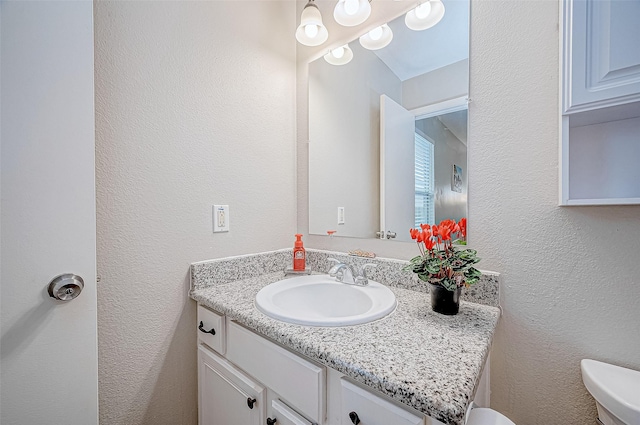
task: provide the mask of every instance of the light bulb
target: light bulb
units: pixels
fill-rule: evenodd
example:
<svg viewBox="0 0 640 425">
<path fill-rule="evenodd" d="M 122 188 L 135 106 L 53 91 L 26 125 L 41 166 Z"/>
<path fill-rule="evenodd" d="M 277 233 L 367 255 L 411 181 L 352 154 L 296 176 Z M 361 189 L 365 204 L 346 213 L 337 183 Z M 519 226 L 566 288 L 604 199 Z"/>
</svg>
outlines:
<svg viewBox="0 0 640 425">
<path fill-rule="evenodd" d="M 428 29 L 437 24 L 443 17 L 445 13 L 445 7 L 441 0 L 428 0 L 428 1 L 419 5 L 408 12 L 405 17 L 405 22 L 408 28 L 412 30 L 417 31 Z"/>
<path fill-rule="evenodd" d="M 324 59 L 330 64 L 339 66 L 344 65 L 348 63 L 353 59 L 353 53 L 347 44 L 343 46 L 334 49 L 329 51 L 325 56 L 324 54 Z"/>
<path fill-rule="evenodd" d="M 344 47 L 338 47 L 331 52 L 334 57 L 338 59 L 342 58 L 344 55 L 345 51 Z"/>
<path fill-rule="evenodd" d="M 318 26 L 314 24 L 309 24 L 311 25 L 307 25 L 304 27 L 304 31 L 307 37 L 311 38 L 315 38 L 318 34 Z"/>
<path fill-rule="evenodd" d="M 431 4 L 428 0 L 427 2 L 421 4 L 415 8 L 415 14 L 418 19 L 424 19 L 430 14 L 431 10 Z"/>
<path fill-rule="evenodd" d="M 375 41 L 379 40 L 382 37 L 383 31 L 382 27 L 377 27 L 370 31 L 369 34 L 370 38 Z"/>
<path fill-rule="evenodd" d="M 358 12 L 359 8 L 359 0 L 345 0 L 344 3 L 344 9 L 347 15 L 354 15 Z"/>
</svg>

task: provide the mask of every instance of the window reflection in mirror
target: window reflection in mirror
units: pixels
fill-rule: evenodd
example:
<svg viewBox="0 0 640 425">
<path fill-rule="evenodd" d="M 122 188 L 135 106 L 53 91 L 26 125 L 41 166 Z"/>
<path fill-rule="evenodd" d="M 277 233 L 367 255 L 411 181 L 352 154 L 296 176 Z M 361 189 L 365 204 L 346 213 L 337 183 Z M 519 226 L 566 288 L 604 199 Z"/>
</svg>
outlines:
<svg viewBox="0 0 640 425">
<path fill-rule="evenodd" d="M 467 112 L 465 108 L 440 107 L 441 114 L 434 105 L 445 105 L 453 99 L 466 99 L 468 92 L 468 39 L 469 1 L 444 0 L 446 12 L 441 22 L 431 29 L 420 31 L 406 29 L 404 15 L 388 23 L 395 35 L 390 45 L 378 51 L 365 50 L 357 40 L 349 44 L 354 57 L 348 64 L 339 66 L 331 65 L 321 58 L 309 64 L 309 233 L 324 235 L 335 229 L 337 236 L 376 238 L 376 232 L 396 232 L 396 240 L 408 240 L 408 229 L 423 220 L 438 222 L 445 218 L 459 219 L 466 215 L 467 182 L 466 141 Z M 411 153 L 398 169 L 405 171 L 402 183 L 384 183 L 385 154 L 381 152 L 381 94 L 400 105 L 412 115 L 415 128 L 411 131 L 409 141 Z M 416 170 L 416 161 L 425 161 L 424 150 L 429 148 L 428 143 L 433 147 L 432 170 Z M 402 212 L 402 219 L 396 222 L 388 220 L 394 215 L 385 212 L 387 207 L 393 207 Z M 381 188 L 388 193 L 403 194 L 401 200 L 385 201 Z M 420 178 L 432 176 L 432 182 L 414 180 L 420 172 Z M 343 223 L 339 224 L 338 209 L 344 210 Z M 399 149 L 400 142 L 387 143 L 391 149 Z M 459 172 L 454 185 L 454 165 L 458 167 Z"/>
</svg>

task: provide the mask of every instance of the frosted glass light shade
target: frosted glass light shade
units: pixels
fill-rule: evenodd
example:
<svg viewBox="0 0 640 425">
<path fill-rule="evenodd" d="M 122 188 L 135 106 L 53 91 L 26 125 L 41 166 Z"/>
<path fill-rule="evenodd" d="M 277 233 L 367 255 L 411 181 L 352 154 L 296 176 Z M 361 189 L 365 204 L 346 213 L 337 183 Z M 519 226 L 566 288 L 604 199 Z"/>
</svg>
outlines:
<svg viewBox="0 0 640 425">
<path fill-rule="evenodd" d="M 356 26 L 367 20 L 371 13 L 371 7 L 368 0 L 339 0 L 334 9 L 334 18 L 337 23 L 343 26 Z"/>
<path fill-rule="evenodd" d="M 405 17 L 405 23 L 408 28 L 416 31 L 428 29 L 436 25 L 443 17 L 445 13 L 445 7 L 441 0 L 430 0 L 427 2 L 422 4 L 408 12 Z M 429 4 L 431 10 L 428 10 L 427 3 Z"/>
<path fill-rule="evenodd" d="M 325 42 L 328 38 L 328 32 L 326 28 L 323 24 L 321 15 L 319 10 L 312 0 L 310 0 L 305 7 L 301 15 L 301 22 L 296 31 L 296 37 L 297 41 L 306 46 L 318 46 Z"/>
<path fill-rule="evenodd" d="M 329 63 L 333 65 L 343 65 L 349 63 L 353 57 L 353 53 L 347 44 L 343 46 L 332 50 L 323 57 Z"/>
<path fill-rule="evenodd" d="M 377 50 L 387 46 L 391 42 L 393 38 L 393 32 L 387 24 L 384 24 L 381 26 L 373 29 L 359 38 L 360 44 L 365 48 L 369 50 Z"/>
</svg>

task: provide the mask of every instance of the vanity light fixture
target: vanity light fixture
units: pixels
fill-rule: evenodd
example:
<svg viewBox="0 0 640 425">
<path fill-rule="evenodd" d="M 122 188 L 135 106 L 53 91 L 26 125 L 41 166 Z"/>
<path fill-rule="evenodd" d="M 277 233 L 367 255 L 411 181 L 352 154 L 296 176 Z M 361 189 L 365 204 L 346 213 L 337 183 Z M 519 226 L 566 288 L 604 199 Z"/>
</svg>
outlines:
<svg viewBox="0 0 640 425">
<path fill-rule="evenodd" d="M 371 8 L 369 0 L 338 0 L 334 10 L 334 18 L 337 23 L 343 26 L 356 26 L 366 21 L 371 13 Z"/>
<path fill-rule="evenodd" d="M 390 43 L 393 38 L 393 33 L 391 29 L 386 23 L 380 26 L 373 29 L 359 38 L 360 44 L 365 48 L 369 50 L 377 50 L 382 48 L 386 46 Z"/>
<path fill-rule="evenodd" d="M 326 28 L 323 24 L 320 12 L 313 0 L 309 0 L 302 12 L 301 17 L 301 22 L 296 31 L 296 37 L 297 41 L 306 46 L 318 46 L 325 42 L 328 38 L 328 32 Z"/>
<path fill-rule="evenodd" d="M 443 18 L 445 11 L 445 7 L 441 0 L 427 0 L 408 12 L 405 17 L 405 23 L 407 27 L 415 31 L 424 30 L 433 27 Z"/>
<path fill-rule="evenodd" d="M 325 56 L 324 54 L 324 59 L 329 63 L 333 65 L 343 65 L 348 63 L 352 60 L 353 56 L 353 52 L 348 45 L 346 45 L 330 50 Z"/>
</svg>

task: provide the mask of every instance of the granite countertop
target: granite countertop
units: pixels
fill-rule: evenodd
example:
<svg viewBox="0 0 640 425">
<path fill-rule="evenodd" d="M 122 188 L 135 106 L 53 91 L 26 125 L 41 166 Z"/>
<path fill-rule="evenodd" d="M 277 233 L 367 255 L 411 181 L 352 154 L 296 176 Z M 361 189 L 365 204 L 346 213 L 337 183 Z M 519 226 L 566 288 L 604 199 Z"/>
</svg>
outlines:
<svg viewBox="0 0 640 425">
<path fill-rule="evenodd" d="M 202 287 L 195 286 L 190 294 L 194 300 L 289 348 L 337 371 L 425 414 L 446 424 L 463 425 L 467 407 L 471 402 L 492 342 L 492 338 L 500 313 L 497 307 L 461 301 L 459 315 L 445 316 L 431 311 L 428 294 L 398 287 L 390 287 L 397 299 L 397 309 L 385 318 L 366 324 L 342 327 L 314 327 L 289 324 L 268 317 L 256 309 L 253 299 L 261 288 L 284 277 L 284 272 L 269 272 L 259 276 Z"/>
</svg>

